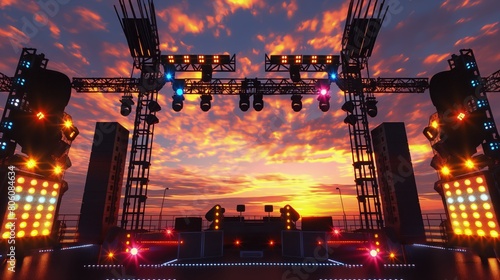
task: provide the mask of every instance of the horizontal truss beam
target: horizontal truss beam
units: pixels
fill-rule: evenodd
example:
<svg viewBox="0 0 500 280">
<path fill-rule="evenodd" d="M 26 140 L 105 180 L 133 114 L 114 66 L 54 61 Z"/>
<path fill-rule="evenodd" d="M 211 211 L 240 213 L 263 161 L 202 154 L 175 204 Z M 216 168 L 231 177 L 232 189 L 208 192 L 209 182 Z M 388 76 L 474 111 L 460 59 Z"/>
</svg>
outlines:
<svg viewBox="0 0 500 280">
<path fill-rule="evenodd" d="M 317 85 L 318 79 L 304 79 L 297 83 L 295 83 L 288 79 L 214 79 L 210 82 L 202 82 L 198 80 L 186 79 L 185 90 L 185 94 L 212 94 L 235 95 L 240 94 L 245 89 L 254 89 L 258 88 L 259 93 L 266 95 L 275 95 L 298 94 L 306 95 L 311 94 L 317 94 Z M 379 78 L 375 79 L 367 78 L 362 80 L 364 90 L 368 93 L 423 93 L 428 86 L 428 78 Z M 108 93 L 131 92 L 139 92 L 140 79 L 136 78 L 73 78 L 73 88 L 78 92 L 99 92 Z M 243 84 L 246 81 L 250 83 L 244 88 Z M 255 82 L 256 81 L 260 82 L 259 86 Z M 342 84 L 341 80 L 338 84 Z"/>
</svg>

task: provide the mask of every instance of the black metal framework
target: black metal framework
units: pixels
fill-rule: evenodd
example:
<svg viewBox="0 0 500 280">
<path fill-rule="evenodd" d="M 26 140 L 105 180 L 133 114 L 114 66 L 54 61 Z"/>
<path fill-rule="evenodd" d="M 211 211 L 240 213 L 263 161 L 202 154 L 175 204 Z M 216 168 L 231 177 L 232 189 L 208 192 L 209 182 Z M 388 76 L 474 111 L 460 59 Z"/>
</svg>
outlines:
<svg viewBox="0 0 500 280">
<path fill-rule="evenodd" d="M 342 40 L 342 72 L 339 76 L 341 80 L 338 85 L 344 90 L 345 102 L 351 102 L 354 106 L 352 112 L 347 113 L 352 119 L 349 130 L 352 157 L 359 210 L 363 227 L 368 230 L 382 229 L 383 221 L 378 186 L 373 155 L 372 144 L 367 115 L 366 100 L 373 97 L 373 93 L 377 89 L 378 83 L 374 83 L 373 91 L 365 96 L 361 71 L 368 68 L 368 59 L 371 55 L 377 36 L 388 8 L 383 12 L 385 0 L 378 6 L 376 0 L 373 6 L 370 0 L 366 6 L 362 0 L 351 0 Z"/>
<path fill-rule="evenodd" d="M 483 78 L 483 85 L 484 91 L 489 92 L 500 92 L 500 70 L 498 70 L 486 78 Z"/>
<path fill-rule="evenodd" d="M 21 81 L 21 76 L 24 70 L 35 67 L 46 68 L 48 61 L 43 54 L 37 54 L 37 50 L 33 48 L 23 48 L 13 79 L 2 74 L 2 79 L 5 83 L 5 86 L 2 86 L 2 91 L 6 90 L 10 93 L 7 98 L 6 106 L 4 108 L 1 120 L 1 124 L 8 118 L 13 110 L 25 111 L 29 111 L 29 105 L 26 99 L 26 94 L 24 90 L 24 81 Z M 0 160 L 3 162 L 14 154 L 17 143 L 6 134 L 0 131 L 0 145 L 5 145 L 5 151 L 0 156 Z M 8 80 L 10 80 L 10 86 L 8 81 Z"/>
<path fill-rule="evenodd" d="M 136 86 L 128 88 L 138 92 L 138 97 L 127 176 L 122 213 L 121 228 L 128 230 L 139 230 L 143 228 L 149 178 L 154 130 L 154 123 L 147 123 L 146 118 L 150 115 L 156 116 L 156 112 L 151 112 L 148 106 L 149 102 L 157 102 L 158 92 L 165 82 L 161 82 L 159 38 L 155 14 L 154 2 L 137 0 L 136 7 L 130 0 L 128 7 L 124 0 L 119 1 L 122 13 L 122 18 L 114 7 L 127 40 L 131 56 L 134 58 L 134 67 L 141 70 L 141 78 Z M 126 96 L 133 93 L 125 91 Z"/>
</svg>

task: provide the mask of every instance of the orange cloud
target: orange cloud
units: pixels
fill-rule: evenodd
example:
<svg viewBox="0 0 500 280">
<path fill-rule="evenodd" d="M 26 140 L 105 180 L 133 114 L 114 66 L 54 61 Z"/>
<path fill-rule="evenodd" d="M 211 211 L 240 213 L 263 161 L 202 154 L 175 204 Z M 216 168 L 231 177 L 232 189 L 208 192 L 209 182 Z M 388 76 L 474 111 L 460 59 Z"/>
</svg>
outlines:
<svg viewBox="0 0 500 280">
<path fill-rule="evenodd" d="M 286 1 L 282 3 L 282 7 L 287 11 L 287 16 L 290 20 L 292 18 L 295 13 L 298 9 L 298 7 L 297 0 L 291 0 L 290 3 L 287 3 Z"/>
<path fill-rule="evenodd" d="M 183 12 L 181 8 L 175 7 L 171 7 L 158 12 L 157 11 L 158 16 L 164 21 L 168 23 L 168 28 L 170 32 L 180 32 L 197 34 L 203 32 L 205 24 L 202 20 L 198 19 L 195 15 L 191 14 L 189 15 Z"/>
<path fill-rule="evenodd" d="M 0 9 L 2 9 L 6 7 L 10 6 L 16 3 L 18 1 L 14 0 L 0 0 Z"/>
<path fill-rule="evenodd" d="M 299 38 L 295 38 L 289 34 L 283 36 L 279 35 L 272 34 L 265 39 L 265 41 L 272 42 L 265 45 L 266 52 L 269 54 L 278 54 L 293 53 L 299 48 L 301 43 Z"/>
<path fill-rule="evenodd" d="M 75 8 L 74 13 L 78 15 L 81 21 L 80 25 L 79 25 L 81 28 L 93 30 L 107 30 L 106 28 L 106 24 L 101 16 L 96 12 L 84 7 L 79 7 Z"/>
<path fill-rule="evenodd" d="M 480 0 L 473 1 L 469 0 L 446 0 L 441 4 L 441 8 L 443 8 L 447 10 L 454 11 L 461 9 L 468 8 L 481 4 L 484 1 Z"/>
<path fill-rule="evenodd" d="M 297 31 L 301 32 L 302 31 L 309 31 L 314 32 L 318 29 L 317 28 L 319 21 L 318 19 L 310 19 L 312 20 L 308 20 L 301 22 L 299 26 Z"/>
<path fill-rule="evenodd" d="M 448 53 L 444 53 L 446 54 L 433 54 L 429 55 L 424 59 L 423 64 L 432 65 L 432 64 L 436 64 L 446 59 L 450 56 Z"/>
</svg>

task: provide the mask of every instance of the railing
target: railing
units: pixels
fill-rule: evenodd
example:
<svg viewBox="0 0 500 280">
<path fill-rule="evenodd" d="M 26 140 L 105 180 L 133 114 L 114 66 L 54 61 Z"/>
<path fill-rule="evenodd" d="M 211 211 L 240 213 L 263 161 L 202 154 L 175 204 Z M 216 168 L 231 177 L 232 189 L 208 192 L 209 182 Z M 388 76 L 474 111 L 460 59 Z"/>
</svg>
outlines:
<svg viewBox="0 0 500 280">
<path fill-rule="evenodd" d="M 443 213 L 426 213 L 422 215 L 423 219 L 426 241 L 429 243 L 445 243 L 446 239 L 443 223 L 446 219 L 446 215 Z M 201 216 L 188 216 L 162 215 L 160 220 L 160 215 L 146 215 L 143 229 L 149 231 L 159 231 L 162 229 L 173 229 L 175 225 L 175 219 L 181 217 L 201 217 L 203 221 L 202 228 L 205 229 L 209 228 L 210 223 Z M 76 243 L 78 240 L 78 230 L 79 214 L 60 214 L 57 219 L 61 225 L 66 225 L 61 230 L 61 234 L 60 239 L 62 243 Z M 345 220 L 343 215 L 332 215 L 333 228 L 342 231 L 352 232 L 358 229 L 360 229 L 362 224 L 359 215 L 346 215 Z M 251 216 L 245 215 L 245 220 L 262 220 L 264 216 Z M 297 223 L 297 228 L 301 229 L 301 219 Z M 118 221 L 116 225 L 120 225 L 120 221 Z"/>
</svg>

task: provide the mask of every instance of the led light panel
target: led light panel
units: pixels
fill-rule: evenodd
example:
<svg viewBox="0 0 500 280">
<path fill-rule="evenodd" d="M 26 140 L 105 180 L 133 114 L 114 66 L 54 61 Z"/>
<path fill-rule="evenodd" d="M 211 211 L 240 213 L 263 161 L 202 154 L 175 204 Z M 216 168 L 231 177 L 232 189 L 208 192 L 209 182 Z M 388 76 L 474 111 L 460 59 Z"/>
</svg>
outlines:
<svg viewBox="0 0 500 280">
<path fill-rule="evenodd" d="M 7 210 L 4 217 L 1 231 L 3 239 L 8 239 L 10 235 L 10 222 L 15 222 L 15 228 L 16 238 L 43 236 L 49 236 L 52 230 L 61 186 L 59 182 L 42 179 L 18 174 L 15 183 L 15 204 L 13 212 L 14 215 L 11 215 L 11 211 Z"/>
<path fill-rule="evenodd" d="M 443 189 L 445 202 L 450 218 L 452 229 L 455 235 L 462 236 L 474 236 L 495 238 L 499 238 L 500 229 L 498 222 L 498 218 L 494 208 L 488 188 L 487 181 L 485 175 L 477 172 L 474 176 L 470 176 L 456 180 L 450 181 L 443 184 Z"/>
</svg>

